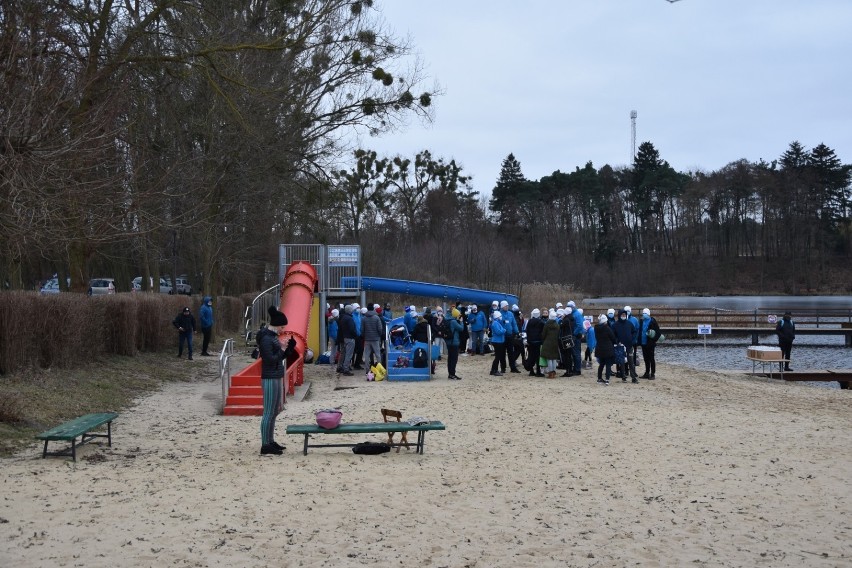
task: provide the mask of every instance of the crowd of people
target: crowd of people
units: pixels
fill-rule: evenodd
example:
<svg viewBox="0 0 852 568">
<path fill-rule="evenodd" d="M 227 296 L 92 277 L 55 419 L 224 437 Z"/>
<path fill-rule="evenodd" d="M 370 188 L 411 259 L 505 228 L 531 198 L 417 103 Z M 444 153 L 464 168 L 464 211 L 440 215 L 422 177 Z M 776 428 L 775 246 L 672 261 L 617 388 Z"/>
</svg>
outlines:
<svg viewBox="0 0 852 568">
<path fill-rule="evenodd" d="M 507 373 L 522 373 L 521 367 L 532 377 L 582 376 L 584 369 L 592 370 L 594 358 L 598 363 L 597 381 L 607 386 L 612 376 L 638 383 L 640 378 L 656 379 L 655 347 L 661 336 L 659 326 L 647 307 L 636 317 L 629 305 L 617 311 L 612 308 L 594 318 L 588 315 L 573 301 L 551 307 L 535 308 L 526 316 L 517 305 L 495 300 L 488 306 L 456 304 L 446 315 L 443 307 L 423 307 L 419 310 L 413 305 L 405 307 L 400 330 L 407 334 L 412 342 L 431 343 L 447 358 L 447 375 L 450 380 L 461 380 L 455 372 L 459 355 L 474 356 L 493 355 L 490 376 L 500 377 Z M 390 305 L 369 304 L 363 307 L 353 302 L 333 309 L 328 304 L 326 312 L 330 362 L 336 364 L 338 373 L 351 377 L 355 369 L 367 373 L 375 363 L 381 362 L 387 330 L 394 318 Z M 645 374 L 639 375 L 640 354 Z"/>
<path fill-rule="evenodd" d="M 391 305 L 369 304 L 363 307 L 355 303 L 326 308 L 327 335 L 330 347 L 327 357 L 341 375 L 354 376 L 353 370 L 366 370 L 381 362 L 389 339 L 399 332 L 411 342 L 431 343 L 446 358 L 448 380 L 462 380 L 455 372 L 459 356 L 493 356 L 489 375 L 499 377 L 507 373 L 522 373 L 519 364 L 533 377 L 548 378 L 582 376 L 584 370 L 593 370 L 593 360 L 597 361 L 597 383 L 609 386 L 612 375 L 638 385 L 639 378 L 656 379 L 655 347 L 662 338 L 659 325 L 647 307 L 636 317 L 630 305 L 617 310 L 610 308 L 596 317 L 588 315 L 573 301 L 532 309 L 528 317 L 515 305 L 495 300 L 488 306 L 456 304 L 446 315 L 443 308 L 406 306 L 401 323 L 395 323 Z M 284 363 L 293 352 L 296 344 L 292 337 L 283 348 L 277 337 L 287 322 L 286 316 L 274 307 L 269 307 L 269 325 L 257 335 L 259 357 L 262 361 L 263 413 L 261 421 L 261 454 L 281 454 L 284 448 L 274 440 L 275 418 L 280 412 L 283 401 L 281 380 L 285 370 Z M 185 341 L 192 359 L 192 334 L 195 330 L 195 322 L 188 307 L 173 321 L 180 334 L 179 357 Z M 775 329 L 789 368 L 789 356 L 795 336 L 795 326 L 788 311 Z M 202 328 L 212 325 L 212 313 L 202 312 Z M 644 374 L 638 374 L 640 352 Z M 211 302 L 205 297 L 205 308 L 210 309 Z M 204 354 L 209 340 L 205 331 Z"/>
</svg>

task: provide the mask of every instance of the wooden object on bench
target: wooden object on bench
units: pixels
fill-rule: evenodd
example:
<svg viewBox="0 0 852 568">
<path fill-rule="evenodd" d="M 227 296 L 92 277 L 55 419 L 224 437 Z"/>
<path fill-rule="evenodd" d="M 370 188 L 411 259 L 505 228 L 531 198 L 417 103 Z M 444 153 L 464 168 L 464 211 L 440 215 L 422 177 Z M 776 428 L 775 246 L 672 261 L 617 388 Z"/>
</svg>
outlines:
<svg viewBox="0 0 852 568">
<path fill-rule="evenodd" d="M 44 440 L 43 458 L 49 456 L 71 456 L 76 463 L 76 449 L 78 445 L 82 445 L 96 438 L 107 438 L 108 444 L 111 448 L 111 422 L 119 415 L 116 413 L 95 413 L 78 417 L 37 435 L 36 438 Z M 71 447 L 57 452 L 47 452 L 48 441 L 71 441 Z M 107 434 L 92 433 L 92 431 L 105 424 L 107 425 Z M 79 444 L 75 441 L 78 436 L 82 437 Z"/>
<path fill-rule="evenodd" d="M 407 450 L 410 449 L 407 439 L 407 432 L 403 430 L 400 434 L 401 438 L 399 444 L 394 444 L 393 438 L 396 432 L 388 432 L 388 444 L 392 446 L 396 445 L 396 451 L 398 454 L 403 444 Z M 389 422 L 388 418 L 396 418 L 397 423 L 401 423 L 402 415 L 400 411 L 387 409 L 382 408 L 381 411 L 385 424 Z"/>
<path fill-rule="evenodd" d="M 354 447 L 356 443 L 316 444 L 309 444 L 310 436 L 320 434 L 357 434 L 403 432 L 417 432 L 416 453 L 424 454 L 425 438 L 425 432 L 432 430 L 446 430 L 445 425 L 439 421 L 429 421 L 431 422 L 415 425 L 404 422 L 344 423 L 333 429 L 324 429 L 315 424 L 305 424 L 287 425 L 286 434 L 299 434 L 304 435 L 304 443 L 303 452 L 306 456 L 309 447 Z M 390 444 L 394 446 L 400 444 Z"/>
</svg>

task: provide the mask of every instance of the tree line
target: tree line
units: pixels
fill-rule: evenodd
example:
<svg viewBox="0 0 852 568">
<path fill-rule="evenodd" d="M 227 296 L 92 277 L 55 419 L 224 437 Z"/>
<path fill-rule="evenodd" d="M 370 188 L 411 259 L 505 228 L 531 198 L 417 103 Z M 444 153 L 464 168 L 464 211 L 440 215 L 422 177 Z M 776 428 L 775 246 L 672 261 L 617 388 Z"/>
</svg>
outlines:
<svg viewBox="0 0 852 568">
<path fill-rule="evenodd" d="M 586 166 L 527 180 L 515 155 L 506 157 L 490 197 L 478 194 L 460 164 L 425 149 L 413 156 L 381 156 L 368 148 L 352 149 L 347 143 L 355 132 L 379 136 L 413 117 L 428 121 L 439 87 L 424 88 L 426 79 L 408 44 L 388 30 L 371 0 L 281 0 L 273 3 L 238 0 L 0 1 L 0 283 L 23 290 L 55 272 L 76 291 L 85 291 L 90 276 L 114 276 L 119 290 L 126 290 L 132 277 L 188 273 L 196 291 L 235 295 L 275 284 L 279 243 L 361 244 L 365 274 L 516 290 L 528 282 L 560 282 L 587 292 L 627 293 L 849 290 L 850 224 L 850 169 L 823 143 L 809 150 L 796 141 L 772 163 L 739 160 L 713 172 L 676 172 L 649 141 L 640 146 L 632 164 L 622 168 Z"/>
<path fill-rule="evenodd" d="M 301 232 L 313 216 L 329 207 L 328 171 L 346 148 L 340 141 L 354 131 L 378 134 L 395 127 L 409 115 L 428 119 L 434 90 L 423 88 L 424 77 L 407 44 L 386 28 L 371 0 L 279 0 L 273 3 L 238 0 L 146 0 L 89 2 L 82 0 L 5 0 L 0 3 L 0 248 L 2 279 L 10 288 L 26 288 L 53 271 L 70 279 L 72 290 L 85 291 L 90 276 L 114 276 L 121 290 L 133 277 L 185 272 L 201 279 L 194 287 L 218 293 L 257 289 L 277 243 L 312 237 Z"/>
</svg>

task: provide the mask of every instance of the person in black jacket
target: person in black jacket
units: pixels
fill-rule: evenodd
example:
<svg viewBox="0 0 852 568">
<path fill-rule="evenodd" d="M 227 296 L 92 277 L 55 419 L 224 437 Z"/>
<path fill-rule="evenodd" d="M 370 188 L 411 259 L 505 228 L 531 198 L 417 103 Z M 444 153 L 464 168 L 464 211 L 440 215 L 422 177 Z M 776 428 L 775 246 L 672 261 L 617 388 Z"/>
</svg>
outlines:
<svg viewBox="0 0 852 568">
<path fill-rule="evenodd" d="M 261 383 L 263 395 L 263 413 L 260 427 L 262 443 L 260 453 L 279 455 L 283 453 L 284 446 L 274 441 L 275 420 L 283 407 L 284 398 L 283 381 L 286 370 L 286 359 L 293 352 L 297 342 L 291 337 L 288 342 L 286 349 L 282 349 L 279 342 L 279 334 L 287 324 L 287 317 L 272 305 L 268 310 L 270 317 L 268 326 L 258 332 L 256 337 L 261 365 Z"/>
<path fill-rule="evenodd" d="M 611 366 L 615 361 L 615 355 L 614 346 L 617 341 L 617 338 L 608 321 L 607 315 L 601 314 L 598 319 L 598 323 L 595 327 L 596 342 L 595 355 L 599 359 L 598 376 L 597 382 L 602 384 L 609 385 L 611 374 Z M 606 369 L 606 377 L 604 381 L 603 377 L 603 370 Z"/>
<path fill-rule="evenodd" d="M 568 338 L 574 338 L 575 321 L 573 315 L 573 308 L 569 310 L 557 310 L 557 316 L 560 318 L 559 323 L 559 346 L 560 358 L 565 370 L 562 377 L 568 377 L 580 374 L 580 369 L 574 367 L 575 363 L 573 355 L 573 347 L 567 347 L 564 341 Z M 575 341 L 580 341 L 580 338 L 576 338 Z M 563 312 L 560 317 L 559 311 Z"/>
<path fill-rule="evenodd" d="M 529 372 L 529 376 L 545 377 L 541 370 L 540 363 L 542 341 L 542 334 L 544 327 L 544 322 L 541 318 L 541 313 L 539 309 L 534 309 L 531 313 L 531 317 L 525 322 L 526 342 L 527 346 L 526 367 Z"/>
<path fill-rule="evenodd" d="M 189 306 L 183 308 L 182 312 L 176 316 L 172 323 L 179 333 L 179 347 L 178 358 L 182 357 L 184 343 L 187 343 L 188 353 L 188 360 L 193 360 L 193 335 L 196 330 L 196 323 L 194 317 L 191 313 Z"/>
<path fill-rule="evenodd" d="M 641 377 L 653 380 L 655 379 L 656 364 L 655 359 L 655 348 L 660 336 L 660 328 L 656 320 L 652 317 L 649 309 L 645 307 L 642 311 L 642 319 L 640 323 L 639 338 L 639 343 L 641 346 L 643 358 L 645 365 L 645 372 Z"/>
<path fill-rule="evenodd" d="M 782 320 L 777 323 L 776 327 L 776 331 L 780 348 L 782 353 L 782 359 L 787 360 L 783 363 L 785 371 L 792 371 L 789 364 L 793 342 L 795 339 L 795 325 L 793 321 L 791 312 L 788 311 L 783 314 Z"/>
<path fill-rule="evenodd" d="M 347 304 L 340 316 L 338 334 L 338 339 L 342 346 L 341 361 L 338 367 L 338 372 L 346 376 L 353 376 L 351 370 L 355 349 L 356 339 L 358 335 L 354 319 L 352 315 L 354 309 L 352 305 Z"/>
<path fill-rule="evenodd" d="M 624 382 L 626 380 L 628 371 L 633 383 L 638 383 L 638 376 L 635 369 L 630 351 L 633 340 L 633 326 L 628 319 L 628 312 L 623 309 L 619 311 L 618 317 L 612 327 L 618 342 L 623 346 L 625 353 L 625 363 L 616 362 L 619 368 L 619 374 Z"/>
<path fill-rule="evenodd" d="M 429 344 L 429 334 L 431 330 L 434 337 L 434 331 L 431 327 L 430 321 L 424 316 L 418 316 L 411 337 L 414 342 L 419 342 Z"/>
</svg>

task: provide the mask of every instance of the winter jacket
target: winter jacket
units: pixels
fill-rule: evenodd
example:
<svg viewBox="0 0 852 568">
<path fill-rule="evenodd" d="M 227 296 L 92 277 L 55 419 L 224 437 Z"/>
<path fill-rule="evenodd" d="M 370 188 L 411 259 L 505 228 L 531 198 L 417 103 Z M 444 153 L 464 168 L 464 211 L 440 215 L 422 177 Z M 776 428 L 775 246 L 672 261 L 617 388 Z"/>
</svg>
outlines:
<svg viewBox="0 0 852 568">
<path fill-rule="evenodd" d="M 209 304 L 213 299 L 209 296 L 205 296 L 202 301 L 202 305 L 200 309 L 200 324 L 202 329 L 207 328 L 211 328 L 214 322 L 213 315 L 213 308 Z"/>
<path fill-rule="evenodd" d="M 448 345 L 456 346 L 460 345 L 459 335 L 464 329 L 464 325 L 457 319 L 449 319 L 450 330 L 452 335 L 447 341 Z"/>
<path fill-rule="evenodd" d="M 790 317 L 785 316 L 782 320 L 777 323 L 776 328 L 776 332 L 778 336 L 779 343 L 792 343 L 795 338 L 795 325 Z"/>
<path fill-rule="evenodd" d="M 362 324 L 362 315 L 359 310 L 360 309 L 353 311 L 352 317 L 354 322 L 357 337 L 361 337 L 363 335 Z"/>
<path fill-rule="evenodd" d="M 527 321 L 526 325 L 527 343 L 531 345 L 542 344 L 542 334 L 546 323 L 541 318 L 532 318 Z"/>
<path fill-rule="evenodd" d="M 640 344 L 643 345 L 654 346 L 659 339 L 660 329 L 656 320 L 652 317 L 645 319 L 644 316 L 641 322 L 640 337 Z M 648 336 L 648 331 L 654 330 L 653 337 Z"/>
<path fill-rule="evenodd" d="M 503 324 L 500 320 L 496 319 L 492 321 L 490 328 L 491 330 L 491 344 L 501 344 L 505 343 L 506 339 L 506 335 L 507 331 Z"/>
<path fill-rule="evenodd" d="M 506 331 L 506 335 L 513 336 L 519 334 L 519 329 L 515 318 L 513 313 L 508 309 L 501 310 L 502 318 L 503 325 Z"/>
<path fill-rule="evenodd" d="M 259 359 L 261 359 L 261 379 L 283 379 L 286 368 L 284 362 L 292 352 L 292 348 L 288 346 L 286 349 L 282 349 L 279 342 L 279 338 L 277 333 L 267 328 L 263 328 L 257 333 L 256 338 L 259 354 Z"/>
<path fill-rule="evenodd" d="M 549 320 L 543 325 L 542 336 L 542 345 L 540 353 L 545 359 L 554 360 L 560 359 L 559 350 L 559 335 L 560 331 L 559 324 L 554 320 Z"/>
<path fill-rule="evenodd" d="M 565 316 L 559 324 L 559 337 L 561 338 L 570 336 L 574 335 L 573 331 L 575 326 L 573 318 L 570 316 Z"/>
<path fill-rule="evenodd" d="M 574 309 L 571 314 L 574 320 L 574 336 L 581 336 L 585 333 L 584 324 L 585 319 L 578 309 Z"/>
<path fill-rule="evenodd" d="M 339 321 L 338 338 L 341 343 L 347 339 L 355 339 L 357 336 L 354 319 L 351 314 L 345 311 L 339 315 Z"/>
<path fill-rule="evenodd" d="M 383 339 L 383 325 L 379 316 L 373 311 L 369 311 L 362 316 L 362 334 L 365 341 L 379 341 Z"/>
<path fill-rule="evenodd" d="M 447 320 L 443 315 L 437 315 L 433 317 L 430 323 L 431 328 L 431 332 L 433 340 L 442 336 L 440 334 L 441 329 L 440 329 Z"/>
<path fill-rule="evenodd" d="M 586 333 L 586 338 L 587 348 L 592 352 L 594 352 L 597 344 L 596 336 L 595 332 L 594 327 L 590 327 Z"/>
<path fill-rule="evenodd" d="M 429 343 L 429 335 L 428 335 L 430 326 L 429 322 L 423 317 L 419 317 L 412 333 L 411 334 L 412 340 L 416 342 Z"/>
<path fill-rule="evenodd" d="M 339 330 L 338 318 L 331 317 L 328 322 L 328 335 L 331 340 L 335 343 L 337 343 L 338 337 L 338 328 Z"/>
<path fill-rule="evenodd" d="M 468 321 L 470 324 L 470 332 L 479 332 L 485 330 L 487 326 L 486 318 L 483 312 L 479 311 L 473 313 L 473 312 L 468 315 Z"/>
<path fill-rule="evenodd" d="M 618 342 L 626 346 L 631 346 L 633 339 L 633 328 L 629 321 L 620 319 L 621 313 L 619 315 L 619 319 L 615 321 L 613 328 Z"/>
<path fill-rule="evenodd" d="M 175 318 L 172 323 L 176 329 L 183 328 L 183 333 L 193 333 L 196 329 L 196 323 L 193 315 L 190 313 L 185 314 L 181 311 Z"/>
<path fill-rule="evenodd" d="M 614 344 L 618 341 L 615 334 L 608 322 L 598 324 L 594 327 L 596 340 L 595 356 L 601 360 L 610 358 L 615 356 Z"/>
<path fill-rule="evenodd" d="M 639 339 L 640 325 L 639 321 L 635 316 L 629 315 L 627 320 L 632 324 L 633 329 L 632 345 L 639 345 Z"/>
<path fill-rule="evenodd" d="M 413 316 L 411 312 L 406 312 L 404 317 L 403 322 L 409 334 L 413 334 L 417 322 L 416 318 Z"/>
</svg>

